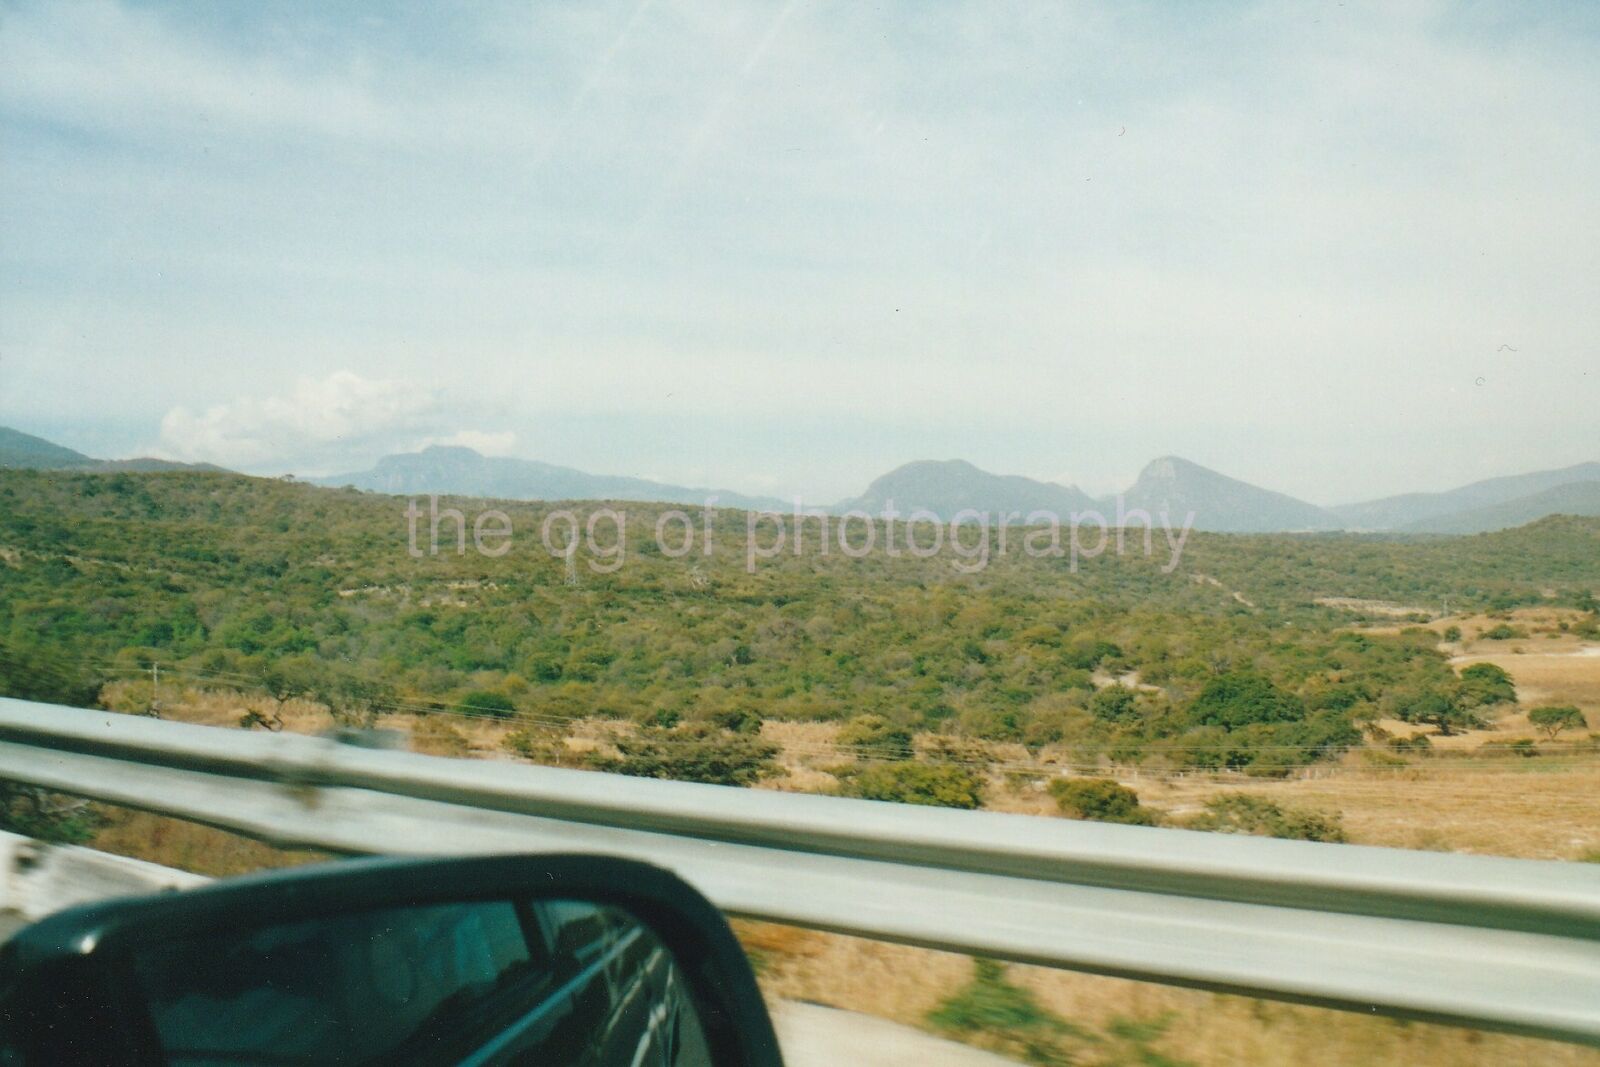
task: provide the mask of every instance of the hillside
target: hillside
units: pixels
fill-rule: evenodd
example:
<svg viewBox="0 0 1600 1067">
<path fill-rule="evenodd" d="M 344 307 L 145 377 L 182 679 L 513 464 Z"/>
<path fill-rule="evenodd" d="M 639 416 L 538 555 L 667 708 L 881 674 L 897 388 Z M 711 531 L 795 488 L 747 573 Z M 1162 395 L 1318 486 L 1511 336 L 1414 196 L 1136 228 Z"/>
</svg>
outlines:
<svg viewBox="0 0 1600 1067">
<path fill-rule="evenodd" d="M 223 468 L 204 463 L 192 464 L 148 457 L 139 457 L 120 460 L 103 460 L 94 458 L 41 438 L 0 426 L 0 468 L 47 470 L 77 470 L 113 473 L 117 472 L 146 473 L 181 471 L 198 471 L 221 472 Z"/>
<path fill-rule="evenodd" d="M 367 491 L 400 495 L 444 494 L 490 498 L 563 501 L 583 500 L 645 501 L 702 506 L 715 497 L 719 506 L 781 511 L 790 506 L 773 498 L 750 497 L 728 491 L 679 486 L 624 476 L 597 475 L 572 468 L 516 458 L 485 456 L 470 448 L 458 446 L 431 446 L 419 452 L 384 456 L 371 470 L 315 479 L 312 484 L 334 487 L 350 486 Z"/>
<path fill-rule="evenodd" d="M 1562 485 L 1523 497 L 1495 504 L 1429 518 L 1404 528 L 1409 532 L 1426 532 L 1452 534 L 1464 534 L 1497 531 L 1519 526 L 1553 515 L 1600 516 L 1600 481 L 1580 481 Z"/>
<path fill-rule="evenodd" d="M 1104 555 L 1072 573 L 1066 561 L 1010 552 L 976 575 L 955 572 L 949 559 L 779 552 L 747 570 L 742 512 L 721 512 L 712 526 L 717 552 L 667 558 L 653 540 L 661 505 L 630 505 L 623 568 L 598 574 L 587 548 L 568 567 L 538 542 L 548 506 L 502 501 L 518 537 L 504 556 L 458 555 L 448 532 L 439 553 L 411 553 L 399 498 L 222 474 L 91 474 L 0 471 L 0 638 L 30 686 L 59 677 L 65 693 L 92 692 L 96 679 L 143 677 L 153 659 L 167 676 L 368 707 L 444 707 L 482 690 L 500 694 L 535 725 L 595 717 L 669 723 L 743 710 L 765 720 L 838 720 L 871 712 L 896 722 L 992 741 L 1067 744 L 1082 758 L 1114 748 L 1128 758 L 1263 760 L 1319 752 L 1349 734 L 1344 713 L 1452 683 L 1432 634 L 1373 639 L 1343 631 L 1350 616 L 1313 603 L 1318 596 L 1392 596 L 1484 606 L 1524 603 L 1584 604 L 1600 586 L 1600 519 L 1553 519 L 1504 534 L 1402 541 L 1331 536 L 1197 535 L 1175 571 L 1163 574 L 1167 554 Z M 1287 718 L 1238 735 L 1194 717 L 1195 700 L 1220 670 L 1258 674 Z M 1094 672 L 1137 672 L 1144 686 L 1135 708 L 1096 703 Z M 449 498 L 469 515 L 490 503 Z"/>
<path fill-rule="evenodd" d="M 1339 529 L 1340 519 L 1321 508 L 1277 492 L 1259 488 L 1180 458 L 1168 456 L 1153 461 L 1144 468 L 1134 485 L 1122 495 L 1125 508 L 1145 510 L 1158 520 L 1162 511 L 1169 515 L 1174 526 L 1180 526 L 1189 512 L 1195 513 L 1194 529 L 1215 532 L 1284 532 Z"/>
<path fill-rule="evenodd" d="M 0 426 L 0 468 L 33 469 L 62 469 L 79 468 L 93 465 L 96 461 L 88 456 L 38 437 Z"/>
<path fill-rule="evenodd" d="M 1542 493 L 1579 482 L 1600 482 L 1600 462 L 1587 462 L 1563 468 L 1487 479 L 1447 491 L 1404 494 L 1365 502 L 1337 506 L 1331 509 L 1346 528 L 1357 530 L 1424 530 L 1442 532 L 1469 532 L 1472 520 L 1455 517 L 1538 496 Z M 1506 521 L 1503 526 L 1513 526 L 1553 512 L 1528 513 L 1525 507 L 1510 511 L 1512 518 L 1521 521 Z"/>
<path fill-rule="evenodd" d="M 862 495 L 835 504 L 831 510 L 838 515 L 853 510 L 879 517 L 891 505 L 902 517 L 916 510 L 928 510 L 949 522 L 959 512 L 970 509 L 989 513 L 992 523 L 1002 514 L 1014 512 L 1024 517 L 1035 511 L 1049 511 L 1066 520 L 1072 513 L 1097 508 L 1094 500 L 1076 488 L 1022 477 L 988 473 L 963 460 L 910 462 L 874 480 Z"/>
</svg>

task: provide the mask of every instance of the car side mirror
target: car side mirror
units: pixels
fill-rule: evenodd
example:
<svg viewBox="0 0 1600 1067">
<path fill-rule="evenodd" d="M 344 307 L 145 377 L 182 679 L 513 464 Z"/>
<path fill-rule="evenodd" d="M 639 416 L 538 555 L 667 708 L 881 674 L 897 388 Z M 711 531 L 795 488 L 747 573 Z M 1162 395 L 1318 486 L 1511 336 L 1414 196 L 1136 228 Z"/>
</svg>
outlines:
<svg viewBox="0 0 1600 1067">
<path fill-rule="evenodd" d="M 441 860 L 385 859 L 349 860 L 225 881 L 190 891 L 108 902 L 61 912 L 19 932 L 0 951 L 0 1065 L 161 1064 L 525 1064 L 676 1067 L 782 1067 L 778 1046 L 750 966 L 722 915 L 695 890 L 666 870 L 635 862 L 587 855 L 510 855 Z"/>
</svg>

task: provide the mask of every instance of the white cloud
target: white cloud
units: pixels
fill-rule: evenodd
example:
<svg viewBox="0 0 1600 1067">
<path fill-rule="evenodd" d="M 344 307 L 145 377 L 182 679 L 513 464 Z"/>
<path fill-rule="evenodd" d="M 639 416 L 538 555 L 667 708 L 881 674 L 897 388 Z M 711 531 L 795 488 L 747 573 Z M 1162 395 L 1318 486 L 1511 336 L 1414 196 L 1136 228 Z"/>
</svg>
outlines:
<svg viewBox="0 0 1600 1067">
<path fill-rule="evenodd" d="M 162 420 L 159 451 L 174 458 L 248 469 L 270 465 L 305 468 L 373 449 L 384 450 L 400 435 L 413 434 L 437 411 L 438 401 L 433 391 L 404 380 L 370 380 L 345 370 L 319 380 L 299 379 L 287 395 L 237 399 L 196 412 L 182 406 L 170 410 Z"/>
<path fill-rule="evenodd" d="M 0 1 L 0 227 L 8 289 L 0 325 L 0 417 L 125 423 L 131 451 L 164 411 L 163 452 L 239 465 L 344 472 L 381 453 L 448 441 L 614 471 L 705 468 L 697 483 L 755 488 L 763 478 L 851 494 L 888 464 L 927 455 L 964 455 L 983 466 L 1113 490 L 1165 451 L 1318 500 L 1431 487 L 1587 455 L 1600 391 L 1596 257 L 1596 15 L 1579 5 L 1470 8 L 1349 2 L 1317 12 L 1266 3 L 1220 6 L 1177 20 L 1164 7 L 794 6 L 656 3 L 434 7 L 421 17 L 344 8 Z M 438 409 L 327 439 L 276 409 L 298 404 L 288 382 L 339 367 L 439 399 Z"/>
</svg>

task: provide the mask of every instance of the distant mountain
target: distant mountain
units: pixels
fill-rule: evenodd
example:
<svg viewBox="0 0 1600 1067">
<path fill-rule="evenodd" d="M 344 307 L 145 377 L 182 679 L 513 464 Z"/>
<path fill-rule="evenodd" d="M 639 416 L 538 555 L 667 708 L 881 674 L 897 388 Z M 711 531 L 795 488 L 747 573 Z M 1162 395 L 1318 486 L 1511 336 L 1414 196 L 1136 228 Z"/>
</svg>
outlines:
<svg viewBox="0 0 1600 1067">
<path fill-rule="evenodd" d="M 782 511 L 793 506 L 775 498 L 751 497 L 727 491 L 677 486 L 639 478 L 592 474 L 572 468 L 516 458 L 487 457 L 467 447 L 435 445 L 418 452 L 389 455 L 379 460 L 372 470 L 309 480 L 315 484 L 336 487 L 349 485 L 364 490 L 397 495 L 444 494 L 522 500 L 621 500 L 704 505 L 713 496 L 718 507 Z"/>
<path fill-rule="evenodd" d="M 224 468 L 208 464 L 190 464 L 145 457 L 122 460 L 100 460 L 41 438 L 5 427 L 0 427 L 0 468 L 15 468 L 45 470 L 78 470 L 97 473 L 112 472 L 146 473 L 166 471 L 201 471 L 222 472 Z"/>
<path fill-rule="evenodd" d="M 1558 486 L 1514 500 L 1427 519 L 1402 529 L 1406 532 L 1424 532 L 1454 534 L 1490 532 L 1521 526 L 1552 515 L 1570 515 L 1586 517 L 1600 517 L 1600 481 L 1581 481 Z"/>
<path fill-rule="evenodd" d="M 1077 488 L 1023 477 L 988 473 L 963 460 L 910 462 L 872 481 L 863 495 L 836 503 L 830 510 L 838 514 L 856 509 L 878 517 L 890 503 L 901 516 L 923 508 L 948 521 L 965 508 L 989 512 L 994 522 L 1002 512 L 1020 512 L 1024 520 L 1031 511 L 1052 511 L 1066 521 L 1071 513 L 1097 508 L 1096 502 Z"/>
<path fill-rule="evenodd" d="M 1160 523 L 1160 513 L 1166 511 L 1174 527 L 1183 523 L 1188 512 L 1195 512 L 1194 529 L 1213 532 L 1294 532 L 1339 529 L 1342 524 L 1338 517 L 1325 509 L 1286 495 L 1254 486 L 1180 458 L 1169 456 L 1154 460 L 1144 468 L 1134 485 L 1122 495 L 1125 510 L 1142 509 Z"/>
<path fill-rule="evenodd" d="M 106 460 L 96 461 L 87 469 L 96 472 L 156 473 L 178 471 L 224 473 L 233 473 L 225 468 L 207 463 L 187 463 L 150 457 L 136 457 L 122 460 Z"/>
<path fill-rule="evenodd" d="M 0 426 L 0 467 L 32 469 L 67 469 L 93 466 L 97 461 L 88 456 L 38 437 Z"/>
<path fill-rule="evenodd" d="M 1347 528 L 1357 530 L 1398 530 L 1447 532 L 1441 528 L 1429 525 L 1430 520 L 1440 519 L 1532 497 L 1543 492 L 1576 483 L 1600 481 L 1600 462 L 1587 462 L 1564 468 L 1489 479 L 1444 492 L 1406 494 L 1359 503 L 1338 506 L 1331 509 Z"/>
</svg>

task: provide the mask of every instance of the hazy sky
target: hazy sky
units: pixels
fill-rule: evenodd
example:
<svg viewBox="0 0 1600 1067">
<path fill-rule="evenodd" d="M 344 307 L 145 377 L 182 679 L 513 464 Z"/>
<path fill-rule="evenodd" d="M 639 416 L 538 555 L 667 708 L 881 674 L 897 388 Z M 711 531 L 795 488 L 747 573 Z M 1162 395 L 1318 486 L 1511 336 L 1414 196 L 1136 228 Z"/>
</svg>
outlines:
<svg viewBox="0 0 1600 1067">
<path fill-rule="evenodd" d="M 963 457 L 987 468 L 1115 490 L 1164 452 L 1324 504 L 1600 457 L 1600 4 L 1059 4 L 625 2 L 443 5 L 0 3 L 0 422 L 100 455 L 155 453 L 265 473 L 341 471 L 434 440 L 592 469 L 826 500 L 858 492 L 870 477 L 909 459 Z"/>
</svg>

